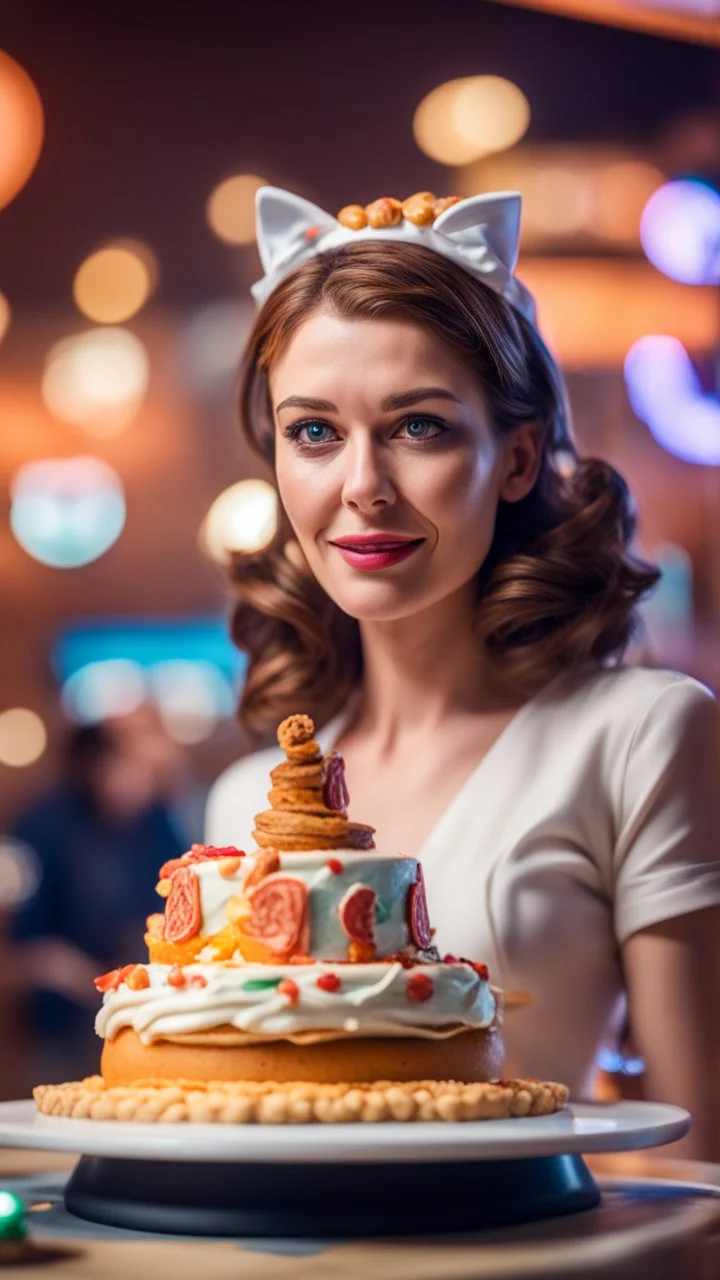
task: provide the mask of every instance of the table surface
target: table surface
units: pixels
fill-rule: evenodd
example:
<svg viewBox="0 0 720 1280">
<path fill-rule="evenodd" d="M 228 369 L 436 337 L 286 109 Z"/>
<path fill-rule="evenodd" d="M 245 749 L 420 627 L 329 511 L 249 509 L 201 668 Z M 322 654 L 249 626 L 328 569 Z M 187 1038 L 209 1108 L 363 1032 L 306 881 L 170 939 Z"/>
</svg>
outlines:
<svg viewBox="0 0 720 1280">
<path fill-rule="evenodd" d="M 659 1154 L 635 1153 L 590 1158 L 588 1162 L 604 1190 L 600 1208 L 561 1219 L 469 1236 L 338 1242 L 193 1239 L 153 1235 L 105 1227 L 81 1221 L 65 1213 L 61 1200 L 63 1183 L 75 1160 L 71 1156 L 0 1148 L 0 1187 L 17 1191 L 26 1200 L 32 1238 L 43 1253 L 13 1269 L 24 1280 L 48 1276 L 71 1277 L 75 1280 L 150 1280 L 172 1271 L 173 1280 L 196 1280 L 197 1276 L 212 1274 L 213 1280 L 369 1280 L 527 1280 L 531 1277 L 576 1280 L 610 1276 L 617 1280 L 715 1280 L 720 1273 L 720 1166 L 665 1159 Z"/>
</svg>

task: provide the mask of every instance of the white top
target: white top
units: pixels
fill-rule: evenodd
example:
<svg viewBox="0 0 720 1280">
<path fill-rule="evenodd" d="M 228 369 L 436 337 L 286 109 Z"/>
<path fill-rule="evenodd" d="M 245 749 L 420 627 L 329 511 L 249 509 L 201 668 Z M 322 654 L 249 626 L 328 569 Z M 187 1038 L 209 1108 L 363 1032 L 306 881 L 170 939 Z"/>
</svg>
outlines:
<svg viewBox="0 0 720 1280">
<path fill-rule="evenodd" d="M 560 676 L 519 710 L 430 832 L 420 852 L 439 951 L 486 962 L 497 985 L 531 991 L 533 1006 L 509 1013 L 506 1021 L 507 1075 L 518 1073 L 567 1082 L 576 1097 L 588 1090 L 597 1051 L 617 1027 L 625 1007 L 618 947 L 633 933 L 657 922 L 720 903 L 720 781 L 713 766 L 712 736 L 718 733 L 717 705 L 710 691 L 692 678 L 666 671 L 621 666 Z M 266 806 L 270 770 L 282 758 L 279 748 L 259 752 L 232 765 L 215 783 L 209 798 L 206 838 L 209 843 L 252 848 L 253 817 Z M 325 751 L 331 748 L 343 725 L 340 716 L 316 736 Z M 358 820 L 372 822 L 372 814 L 352 814 Z"/>
</svg>

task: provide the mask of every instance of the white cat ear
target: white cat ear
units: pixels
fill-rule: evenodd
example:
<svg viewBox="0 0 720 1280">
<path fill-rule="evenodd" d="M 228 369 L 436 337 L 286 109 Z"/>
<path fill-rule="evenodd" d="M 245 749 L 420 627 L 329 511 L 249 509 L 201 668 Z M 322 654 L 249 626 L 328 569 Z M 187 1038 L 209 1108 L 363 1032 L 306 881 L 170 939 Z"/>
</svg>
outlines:
<svg viewBox="0 0 720 1280">
<path fill-rule="evenodd" d="M 268 277 L 304 249 L 308 248 L 317 237 L 338 226 L 337 220 L 316 205 L 292 193 L 270 186 L 259 188 L 256 197 L 257 238 L 259 252 L 264 271 Z"/>
<path fill-rule="evenodd" d="M 505 268 L 509 275 L 513 274 L 518 258 L 520 231 L 521 197 L 520 192 L 504 192 L 483 194 L 468 198 L 449 208 L 436 219 L 433 230 L 446 236 L 463 248 L 463 257 L 472 260 L 476 248 L 480 257 L 487 257 L 488 249 L 497 264 Z"/>
</svg>

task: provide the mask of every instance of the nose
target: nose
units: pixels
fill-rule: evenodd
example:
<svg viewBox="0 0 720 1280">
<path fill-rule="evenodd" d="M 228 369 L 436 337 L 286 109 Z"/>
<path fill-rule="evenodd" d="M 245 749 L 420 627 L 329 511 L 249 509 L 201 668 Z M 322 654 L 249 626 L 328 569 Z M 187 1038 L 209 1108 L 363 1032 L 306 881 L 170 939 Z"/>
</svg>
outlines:
<svg viewBox="0 0 720 1280">
<path fill-rule="evenodd" d="M 396 499 L 395 486 L 382 455 L 382 447 L 368 436 L 350 441 L 343 452 L 346 469 L 342 489 L 342 504 L 360 515 L 374 514 L 392 505 Z"/>
</svg>

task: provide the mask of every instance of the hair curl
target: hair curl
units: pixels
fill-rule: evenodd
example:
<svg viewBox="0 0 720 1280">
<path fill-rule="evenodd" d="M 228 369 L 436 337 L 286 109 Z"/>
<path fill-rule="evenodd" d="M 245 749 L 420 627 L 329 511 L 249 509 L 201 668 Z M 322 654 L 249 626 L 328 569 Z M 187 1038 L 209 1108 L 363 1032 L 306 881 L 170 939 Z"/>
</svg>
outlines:
<svg viewBox="0 0 720 1280">
<path fill-rule="evenodd" d="M 565 391 L 557 366 L 535 329 L 500 296 L 454 263 L 421 246 L 364 241 L 318 256 L 285 278 L 262 307 L 248 341 L 241 368 L 240 419 L 250 443 L 266 461 L 274 462 L 274 431 L 268 385 L 268 371 L 302 322 L 322 307 L 346 318 L 398 317 L 430 329 L 473 372 L 485 396 L 495 430 L 504 436 L 529 420 L 541 424 L 544 448 L 538 478 L 529 495 L 515 504 L 500 502 L 491 549 L 478 575 L 475 630 L 501 685 L 530 697 L 562 670 L 611 659 L 620 660 L 637 627 L 636 603 L 655 586 L 660 572 L 629 552 L 636 524 L 632 499 L 623 477 L 605 461 L 577 456 Z M 249 730 L 261 733 L 298 708 L 310 711 L 320 724 L 336 713 L 362 678 L 362 650 L 359 625 L 329 599 L 287 538 L 287 524 L 270 550 L 251 558 L 235 558 L 230 571 L 237 599 L 232 620 L 232 639 L 248 655 L 249 668 L 238 715 Z"/>
</svg>

